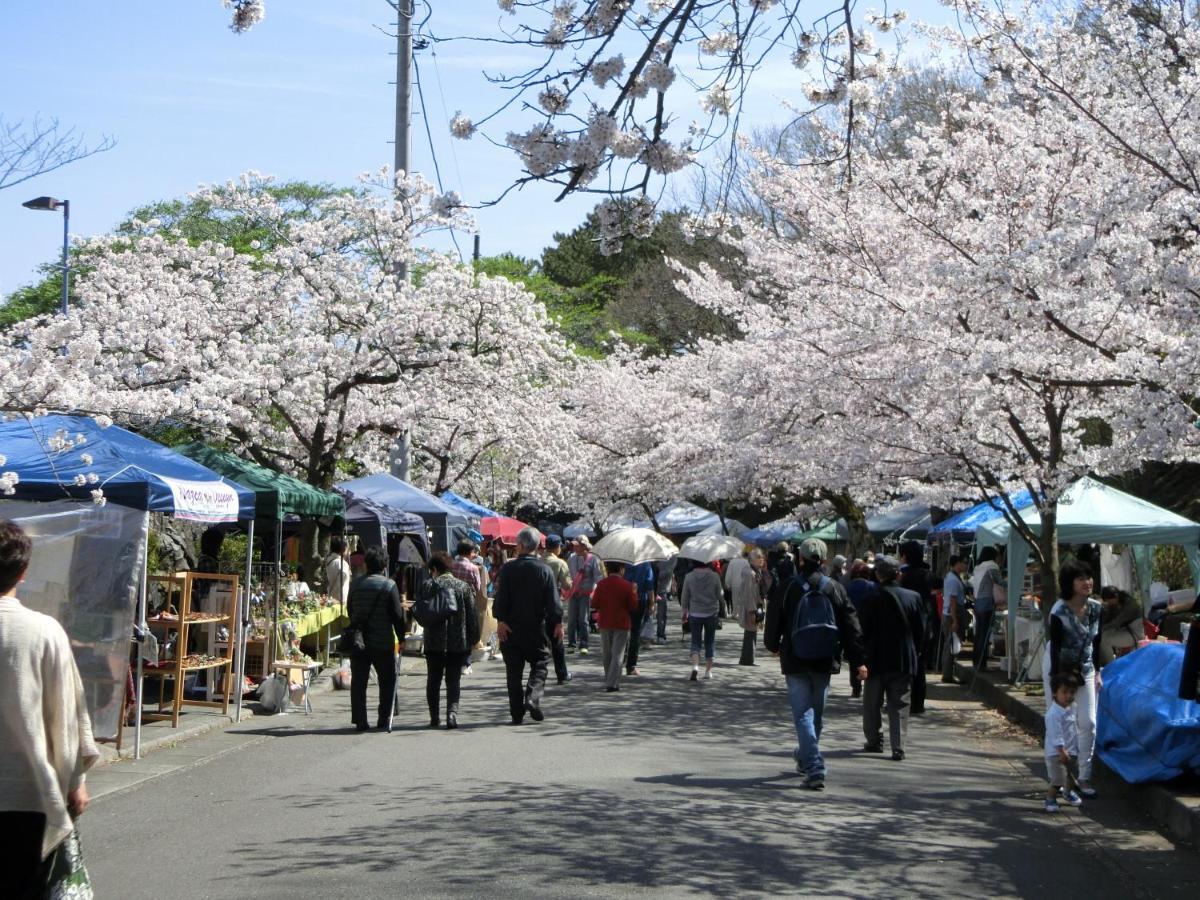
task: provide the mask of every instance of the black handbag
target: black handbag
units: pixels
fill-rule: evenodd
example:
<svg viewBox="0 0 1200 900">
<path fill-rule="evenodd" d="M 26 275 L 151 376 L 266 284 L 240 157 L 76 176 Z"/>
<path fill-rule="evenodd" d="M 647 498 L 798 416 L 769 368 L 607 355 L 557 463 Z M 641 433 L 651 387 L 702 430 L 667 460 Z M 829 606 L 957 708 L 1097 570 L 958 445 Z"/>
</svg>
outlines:
<svg viewBox="0 0 1200 900">
<path fill-rule="evenodd" d="M 364 629 L 360 625 L 356 625 L 352 622 L 342 632 L 339 642 L 339 652 L 343 657 L 366 652 Z M 383 593 L 389 592 L 393 582 L 389 579 L 376 597 L 372 606 L 364 618 L 364 621 L 368 620 Z"/>
</svg>

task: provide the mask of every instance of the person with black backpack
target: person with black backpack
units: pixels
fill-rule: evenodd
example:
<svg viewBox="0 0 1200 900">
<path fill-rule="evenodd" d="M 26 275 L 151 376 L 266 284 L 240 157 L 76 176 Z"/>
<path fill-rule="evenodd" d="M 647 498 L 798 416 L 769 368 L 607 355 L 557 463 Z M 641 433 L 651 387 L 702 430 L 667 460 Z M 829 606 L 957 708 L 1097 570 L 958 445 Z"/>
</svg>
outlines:
<svg viewBox="0 0 1200 900">
<path fill-rule="evenodd" d="M 904 744 L 914 680 L 921 671 L 920 643 L 925 635 L 921 596 L 916 592 L 897 585 L 901 565 L 892 557 L 876 556 L 875 572 L 879 582 L 878 592 L 863 608 L 862 622 L 867 664 L 871 674 L 863 690 L 863 727 L 866 740 L 864 751 L 871 753 L 883 753 L 881 708 L 886 704 L 892 759 L 898 761 L 905 759 Z"/>
<path fill-rule="evenodd" d="M 428 565 L 430 576 L 420 588 L 413 611 L 414 616 L 424 629 L 423 650 L 427 665 L 426 695 L 430 716 L 430 729 L 440 726 L 439 708 L 443 676 L 446 684 L 446 729 L 456 729 L 464 664 L 480 635 L 480 620 L 476 605 L 476 588 L 452 574 L 454 561 L 445 551 L 433 553 Z"/>
<path fill-rule="evenodd" d="M 798 743 L 793 755 L 798 772 L 805 776 L 805 787 L 814 790 L 824 790 L 826 770 L 819 746 L 823 715 L 831 675 L 838 672 L 843 651 L 864 682 L 869 675 L 863 661 L 862 636 L 857 616 L 842 586 L 824 574 L 821 565 L 829 553 L 825 543 L 816 539 L 807 539 L 801 543 L 798 553 L 800 570 L 783 589 L 775 592 L 767 611 L 764 641 L 767 650 L 780 658 L 781 670 L 785 677 Z"/>
</svg>

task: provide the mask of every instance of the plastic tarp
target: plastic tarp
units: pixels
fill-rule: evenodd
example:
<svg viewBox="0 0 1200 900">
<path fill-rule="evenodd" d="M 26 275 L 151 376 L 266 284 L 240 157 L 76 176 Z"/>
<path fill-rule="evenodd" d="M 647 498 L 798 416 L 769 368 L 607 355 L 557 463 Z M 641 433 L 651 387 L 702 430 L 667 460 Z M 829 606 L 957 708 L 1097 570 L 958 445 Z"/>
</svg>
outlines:
<svg viewBox="0 0 1200 900">
<path fill-rule="evenodd" d="M 472 516 L 479 518 L 490 518 L 501 517 L 501 513 L 463 497 L 452 491 L 444 491 L 439 498 L 446 504 Z"/>
<path fill-rule="evenodd" d="M 923 539 L 929 531 L 931 520 L 930 508 L 927 504 L 916 502 L 903 502 L 891 507 L 878 510 L 867 516 L 867 529 L 872 535 L 902 541 L 906 539 Z"/>
<path fill-rule="evenodd" d="M 24 583 L 17 588 L 21 604 L 55 618 L 67 631 L 81 675 L 94 733 L 98 738 L 115 739 L 119 730 L 134 621 L 148 525 L 148 513 L 115 504 L 99 505 L 74 501 L 31 502 L 0 500 L 0 515 L 16 521 L 32 539 L 33 555 Z"/>
<path fill-rule="evenodd" d="M 101 427 L 92 417 L 51 415 L 31 419 L 19 418 L 0 424 L 0 444 L 7 459 L 5 469 L 19 474 L 14 499 L 44 501 L 70 498 L 91 501 L 93 489 L 101 489 L 107 502 L 140 510 L 164 513 L 180 519 L 204 523 L 230 522 L 254 517 L 254 494 L 209 468 L 116 425 Z M 53 449 L 60 435 L 73 442 L 71 449 Z"/>
<path fill-rule="evenodd" d="M 826 520 L 813 529 L 800 535 L 795 536 L 793 540 L 797 541 L 812 538 L 821 540 L 825 542 L 848 541 L 849 537 L 849 532 L 847 524 L 844 519 Z"/>
<path fill-rule="evenodd" d="M 421 548 L 426 544 L 424 520 L 415 514 L 373 501 L 369 498 L 345 494 L 343 498 L 346 504 L 344 519 L 347 527 L 361 538 L 366 546 L 387 546 L 387 535 L 392 534 L 411 535 Z M 335 493 L 342 493 L 342 489 L 334 487 Z"/>
<path fill-rule="evenodd" d="M 1183 645 L 1151 643 L 1110 663 L 1104 670 L 1104 686 L 1099 695 L 1097 751 L 1101 759 L 1127 782 L 1134 783 L 1169 780 L 1188 771 L 1200 771 L 1200 703 L 1177 698 L 1184 653 Z"/>
<path fill-rule="evenodd" d="M 984 523 L 1004 518 L 1004 504 L 999 498 L 976 505 L 953 515 L 929 529 L 928 538 L 946 537 L 967 542 L 973 540 L 976 530 Z M 1010 502 L 1017 511 L 1033 506 L 1033 497 L 1027 489 L 1007 495 Z"/>
<path fill-rule="evenodd" d="M 255 519 L 264 522 L 282 522 L 288 514 L 320 518 L 340 517 L 344 515 L 345 503 L 340 495 L 321 490 L 295 478 L 197 442 L 174 448 L 182 456 L 193 460 L 253 491 L 255 498 Z"/>
<path fill-rule="evenodd" d="M 786 520 L 767 524 L 748 530 L 740 536 L 745 540 L 763 548 L 770 548 L 782 541 L 790 541 L 802 532 L 800 524 L 797 520 Z"/>
<path fill-rule="evenodd" d="M 447 504 L 437 497 L 387 473 L 380 473 L 340 483 L 339 487 L 355 496 L 364 496 L 381 503 L 418 515 L 432 533 L 432 545 L 435 550 L 453 551 L 458 540 L 478 525 L 478 518 L 470 515 Z"/>
<path fill-rule="evenodd" d="M 743 538 L 750 529 L 745 525 L 739 521 L 731 518 L 726 518 L 723 526 L 719 521 L 707 527 L 699 534 L 714 534 L 719 535 L 726 534 L 737 537 Z"/>
</svg>

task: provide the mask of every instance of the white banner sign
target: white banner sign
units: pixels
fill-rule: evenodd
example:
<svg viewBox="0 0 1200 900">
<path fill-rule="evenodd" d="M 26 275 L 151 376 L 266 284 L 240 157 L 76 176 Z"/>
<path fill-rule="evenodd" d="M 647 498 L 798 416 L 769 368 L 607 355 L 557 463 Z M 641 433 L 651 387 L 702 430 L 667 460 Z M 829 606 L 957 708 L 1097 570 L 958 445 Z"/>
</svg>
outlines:
<svg viewBox="0 0 1200 900">
<path fill-rule="evenodd" d="M 232 487 L 222 482 L 200 482 L 174 479 L 164 476 L 160 476 L 172 491 L 175 507 L 174 517 L 191 521 L 212 523 L 237 521 L 239 512 L 238 494 Z"/>
</svg>

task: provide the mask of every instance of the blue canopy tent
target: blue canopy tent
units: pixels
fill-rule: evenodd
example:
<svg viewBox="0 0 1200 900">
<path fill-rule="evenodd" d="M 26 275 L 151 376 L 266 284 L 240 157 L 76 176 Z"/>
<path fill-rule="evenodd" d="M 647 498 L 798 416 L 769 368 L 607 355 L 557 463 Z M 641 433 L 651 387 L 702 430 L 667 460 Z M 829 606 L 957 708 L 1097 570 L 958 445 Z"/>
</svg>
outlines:
<svg viewBox="0 0 1200 900">
<path fill-rule="evenodd" d="M 476 518 L 485 518 L 502 517 L 501 513 L 465 498 L 452 491 L 443 491 L 440 498 L 444 503 Z"/>
<path fill-rule="evenodd" d="M 387 547 L 389 535 L 396 534 L 410 536 L 424 557 L 429 557 L 424 521 L 420 516 L 370 499 L 364 496 L 355 496 L 336 486 L 333 491 L 343 496 L 346 506 L 344 517 L 347 529 L 360 537 L 365 545 Z"/>
<path fill-rule="evenodd" d="M 782 541 L 789 541 L 804 531 L 797 520 L 788 520 L 780 522 L 771 523 L 750 529 L 740 536 L 749 543 L 753 543 L 762 548 L 770 548 Z"/>
<path fill-rule="evenodd" d="M 102 534 L 88 534 L 86 528 L 65 551 L 73 555 L 68 581 L 70 607 L 87 608 L 93 621 L 107 606 L 110 623 L 102 647 L 93 640 L 77 642 L 80 647 L 94 645 L 92 655 L 106 664 L 110 658 L 123 666 L 129 651 L 128 641 L 135 619 L 145 634 L 146 572 L 150 511 L 197 523 L 217 524 L 254 520 L 254 494 L 238 484 L 154 442 L 114 425 L 105 428 L 88 416 L 51 415 L 35 418 L 19 418 L 0 424 L 0 445 L 7 459 L 4 468 L 18 475 L 13 501 L 91 501 L 98 489 L 108 504 L 143 512 L 138 547 L 111 546 L 112 526 L 102 526 Z M 96 573 L 95 562 L 102 559 L 104 569 L 128 565 L 128 591 L 112 589 L 111 572 Z M 141 710 L 142 684 L 141 658 L 138 654 L 137 709 Z M 135 757 L 140 756 L 141 715 L 135 723 Z M 98 736 L 107 736 L 108 729 L 92 710 Z M 76 572 L 76 563 L 90 563 L 92 572 Z M 111 609 L 113 603 L 127 604 L 117 616 Z M 87 681 L 91 666 L 81 665 Z M 113 669 L 109 666 L 106 677 L 111 681 Z M 120 728 L 119 711 L 114 726 Z"/>
<path fill-rule="evenodd" d="M 427 529 L 432 532 L 432 545 L 434 550 L 452 551 L 460 538 L 467 536 L 470 530 L 478 531 L 479 519 L 445 503 L 441 499 L 387 473 L 380 473 L 341 483 L 339 487 L 350 495 L 366 497 L 373 500 L 417 515 L 423 520 Z"/>
<path fill-rule="evenodd" d="M 990 501 L 979 503 L 948 518 L 928 530 L 928 540 L 949 540 L 959 543 L 971 543 L 974 539 L 976 531 L 981 525 L 1004 517 L 1004 504 L 1000 499 L 995 498 Z M 1033 497 L 1027 489 L 1008 494 L 1009 501 L 1016 510 L 1020 511 L 1033 505 Z"/>
</svg>

